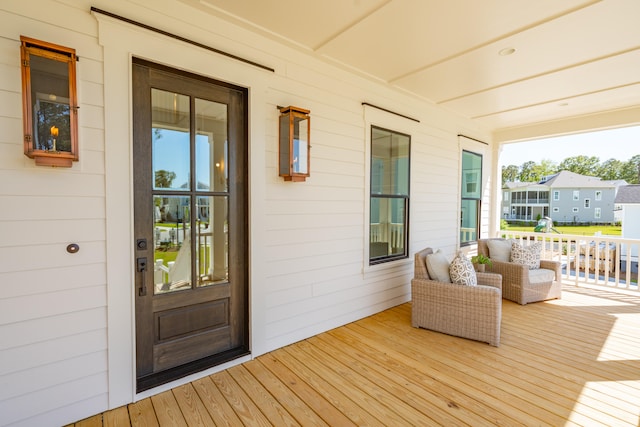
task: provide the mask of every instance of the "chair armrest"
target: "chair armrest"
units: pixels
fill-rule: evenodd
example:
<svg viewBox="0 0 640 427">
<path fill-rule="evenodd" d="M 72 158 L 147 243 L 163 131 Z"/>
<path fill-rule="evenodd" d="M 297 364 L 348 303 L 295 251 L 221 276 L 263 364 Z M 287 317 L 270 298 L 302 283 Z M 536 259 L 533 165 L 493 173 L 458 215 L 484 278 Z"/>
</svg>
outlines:
<svg viewBox="0 0 640 427">
<path fill-rule="evenodd" d="M 497 295 L 499 301 L 501 298 L 501 286 L 479 284 L 475 286 L 457 285 L 459 284 L 441 282 L 428 279 L 415 278 L 411 280 L 412 289 L 412 293 L 417 294 L 434 296 L 449 297 L 454 301 L 462 302 L 463 301 L 472 301 L 475 297 L 480 298 L 485 298 L 489 295 Z M 497 279 L 501 281 L 501 276 L 494 274 L 490 274 L 494 277 L 493 282 Z M 463 295 L 465 299 L 463 300 Z"/>
<path fill-rule="evenodd" d="M 555 273 L 555 280 L 560 280 L 561 278 L 561 263 L 557 261 L 545 260 L 541 260 L 540 263 L 540 268 L 553 270 Z"/>
<path fill-rule="evenodd" d="M 502 275 L 497 273 L 481 272 L 476 272 L 477 277 L 478 285 L 487 286 L 491 286 L 497 288 L 501 290 L 502 288 Z"/>
</svg>

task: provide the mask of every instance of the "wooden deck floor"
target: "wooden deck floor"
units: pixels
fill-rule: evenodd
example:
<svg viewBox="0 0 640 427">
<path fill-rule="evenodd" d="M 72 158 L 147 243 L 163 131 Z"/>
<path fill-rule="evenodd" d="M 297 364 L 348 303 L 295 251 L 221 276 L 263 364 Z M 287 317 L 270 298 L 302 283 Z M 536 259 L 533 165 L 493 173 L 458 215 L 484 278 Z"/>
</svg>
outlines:
<svg viewBox="0 0 640 427">
<path fill-rule="evenodd" d="M 78 422 L 75 426 L 193 426 L 197 425 L 258 426 L 350 426 L 461 425 L 640 426 L 640 295 L 630 295 L 604 290 L 566 286 L 561 300 L 520 306 L 507 300 L 503 302 L 501 347 L 497 348 L 485 344 L 410 327 L 410 304 L 405 304 L 259 357 L 252 361 L 130 405 Z"/>
</svg>

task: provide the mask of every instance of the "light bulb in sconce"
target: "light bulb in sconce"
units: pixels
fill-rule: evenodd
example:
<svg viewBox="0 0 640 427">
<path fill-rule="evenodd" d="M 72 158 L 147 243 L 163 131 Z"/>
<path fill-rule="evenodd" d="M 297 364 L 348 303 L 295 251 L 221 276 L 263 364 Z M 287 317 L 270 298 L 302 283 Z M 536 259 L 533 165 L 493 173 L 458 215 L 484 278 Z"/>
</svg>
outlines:
<svg viewBox="0 0 640 427">
<path fill-rule="evenodd" d="M 57 151 L 56 148 L 56 138 L 57 138 L 59 133 L 59 129 L 55 126 L 53 126 L 50 128 L 50 132 L 52 137 L 52 151 Z"/>
<path fill-rule="evenodd" d="M 218 162 L 216 162 L 215 165 L 215 167 L 219 168 L 220 167 L 220 163 Z"/>
</svg>

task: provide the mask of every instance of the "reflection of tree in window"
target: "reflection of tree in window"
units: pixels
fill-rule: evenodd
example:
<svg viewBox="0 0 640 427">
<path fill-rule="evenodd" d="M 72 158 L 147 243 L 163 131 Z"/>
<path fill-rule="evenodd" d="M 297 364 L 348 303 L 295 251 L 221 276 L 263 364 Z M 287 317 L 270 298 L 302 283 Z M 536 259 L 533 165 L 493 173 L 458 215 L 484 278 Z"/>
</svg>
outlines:
<svg viewBox="0 0 640 427">
<path fill-rule="evenodd" d="M 171 188 L 173 181 L 176 177 L 176 174 L 173 172 L 165 170 L 157 170 L 155 173 L 155 188 Z"/>
</svg>

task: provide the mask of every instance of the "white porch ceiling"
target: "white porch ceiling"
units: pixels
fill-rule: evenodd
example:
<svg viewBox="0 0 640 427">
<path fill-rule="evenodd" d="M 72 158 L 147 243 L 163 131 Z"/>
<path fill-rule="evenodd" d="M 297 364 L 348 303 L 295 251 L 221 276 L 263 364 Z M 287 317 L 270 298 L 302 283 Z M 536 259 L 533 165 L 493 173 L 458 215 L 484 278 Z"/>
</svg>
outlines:
<svg viewBox="0 0 640 427">
<path fill-rule="evenodd" d="M 635 124 L 640 122 L 640 0 L 350 0 L 299 0 L 292 2 L 269 0 L 180 0 L 185 3 L 311 53 L 322 59 L 398 88 L 477 121 L 495 132 L 541 125 L 565 119 L 573 123 L 588 121 L 596 116 L 615 117 L 618 112 L 628 123 L 631 112 L 639 115 Z M 504 49 L 516 49 L 513 54 L 504 56 L 499 53 Z"/>
</svg>

